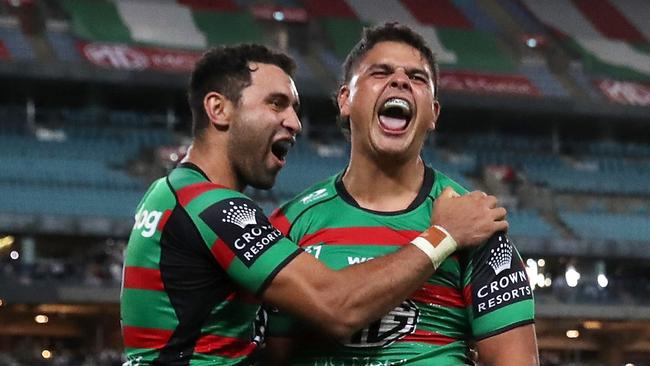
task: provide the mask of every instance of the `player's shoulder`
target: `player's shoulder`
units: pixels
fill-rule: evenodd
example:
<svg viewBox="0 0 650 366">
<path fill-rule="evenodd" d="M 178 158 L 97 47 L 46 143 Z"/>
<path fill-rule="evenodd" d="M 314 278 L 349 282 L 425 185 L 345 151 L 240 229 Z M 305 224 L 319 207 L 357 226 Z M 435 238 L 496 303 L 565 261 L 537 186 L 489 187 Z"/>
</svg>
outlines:
<svg viewBox="0 0 650 366">
<path fill-rule="evenodd" d="M 289 217 L 296 217 L 305 212 L 317 206 L 338 196 L 335 185 L 338 175 L 338 174 L 314 184 L 290 200 L 281 205 L 279 209 L 283 214 Z"/>
<path fill-rule="evenodd" d="M 216 202 L 232 199 L 236 199 L 244 201 L 250 201 L 250 198 L 240 192 L 210 181 L 203 172 L 196 168 L 185 166 L 181 166 L 171 171 L 167 177 L 167 182 L 177 198 L 179 204 L 185 208 L 190 210 L 203 208 Z"/>
<path fill-rule="evenodd" d="M 434 176 L 434 183 L 431 190 L 430 195 L 435 198 L 440 194 L 445 187 L 449 186 L 453 188 L 457 193 L 461 194 L 465 194 L 469 192 L 469 190 L 459 183 L 454 180 L 444 173 L 436 169 L 432 169 Z"/>
</svg>

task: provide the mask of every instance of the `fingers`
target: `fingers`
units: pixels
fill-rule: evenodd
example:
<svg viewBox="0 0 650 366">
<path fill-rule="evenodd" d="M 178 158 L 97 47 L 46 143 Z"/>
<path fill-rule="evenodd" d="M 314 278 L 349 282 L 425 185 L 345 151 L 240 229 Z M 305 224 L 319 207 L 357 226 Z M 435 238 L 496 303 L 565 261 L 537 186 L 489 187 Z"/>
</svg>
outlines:
<svg viewBox="0 0 650 366">
<path fill-rule="evenodd" d="M 505 208 L 501 207 L 496 207 L 491 210 L 492 212 L 493 217 L 495 221 L 500 221 L 505 219 L 507 214 L 507 210 Z"/>
<path fill-rule="evenodd" d="M 507 231 L 509 224 L 506 220 L 503 220 L 499 221 L 495 221 L 494 224 L 494 228 L 495 228 L 494 232 L 503 231 Z"/>
<path fill-rule="evenodd" d="M 492 209 L 496 208 L 497 206 L 498 201 L 496 197 L 491 195 L 486 195 L 483 199 L 488 203 L 488 207 Z"/>
</svg>

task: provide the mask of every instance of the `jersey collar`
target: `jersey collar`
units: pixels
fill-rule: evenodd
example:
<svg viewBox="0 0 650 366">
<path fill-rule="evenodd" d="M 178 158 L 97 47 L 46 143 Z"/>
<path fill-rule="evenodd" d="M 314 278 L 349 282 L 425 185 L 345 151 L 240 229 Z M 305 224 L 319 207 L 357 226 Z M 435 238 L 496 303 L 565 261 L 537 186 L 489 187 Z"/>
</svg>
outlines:
<svg viewBox="0 0 650 366">
<path fill-rule="evenodd" d="M 370 213 L 389 216 L 402 214 L 413 210 L 422 204 L 428 197 L 433 187 L 435 180 L 435 171 L 429 166 L 425 165 L 424 169 L 425 169 L 423 182 L 418 194 L 408 207 L 402 210 L 396 211 L 377 211 L 361 207 L 358 203 L 347 190 L 342 180 L 342 178 L 347 168 L 342 171 L 337 177 L 335 183 L 335 187 L 338 194 L 345 202 L 355 207 Z"/>
<path fill-rule="evenodd" d="M 210 180 L 203 170 L 201 170 L 198 166 L 191 162 L 184 162 L 178 165 L 179 168 L 185 168 L 193 170 L 201 174 L 206 180 L 210 181 Z"/>
</svg>

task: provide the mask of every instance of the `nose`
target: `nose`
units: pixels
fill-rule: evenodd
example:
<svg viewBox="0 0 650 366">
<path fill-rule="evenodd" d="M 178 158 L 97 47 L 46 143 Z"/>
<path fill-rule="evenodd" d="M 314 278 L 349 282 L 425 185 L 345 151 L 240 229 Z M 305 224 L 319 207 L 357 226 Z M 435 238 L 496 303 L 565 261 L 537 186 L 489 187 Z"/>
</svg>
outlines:
<svg viewBox="0 0 650 366">
<path fill-rule="evenodd" d="M 294 135 L 299 134 L 302 130 L 302 125 L 300 120 L 295 109 L 293 108 L 287 108 L 287 114 L 283 121 L 282 125 L 290 131 Z"/>
<path fill-rule="evenodd" d="M 397 69 L 392 75 L 390 82 L 390 87 L 399 89 L 404 90 L 410 90 L 410 78 L 402 68 Z"/>
</svg>

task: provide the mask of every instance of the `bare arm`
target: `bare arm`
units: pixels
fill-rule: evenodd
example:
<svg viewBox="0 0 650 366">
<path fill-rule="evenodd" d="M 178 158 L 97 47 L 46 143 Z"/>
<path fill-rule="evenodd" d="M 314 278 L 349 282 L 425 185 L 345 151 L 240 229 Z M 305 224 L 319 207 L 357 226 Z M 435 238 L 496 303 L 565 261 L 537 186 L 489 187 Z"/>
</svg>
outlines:
<svg viewBox="0 0 650 366">
<path fill-rule="evenodd" d="M 309 321 L 326 332 L 338 338 L 345 338 L 391 310 L 416 290 L 434 271 L 432 260 L 414 245 L 407 245 L 395 253 L 337 271 L 332 270 L 310 255 L 300 254 L 278 273 L 262 296 L 264 300 L 287 312 Z M 452 189 L 447 189 L 435 202 L 432 217 L 432 223 L 444 227 L 461 246 L 480 244 L 495 232 L 507 228 L 504 209 L 496 206 L 496 198 L 476 192 L 460 197 L 453 197 Z"/>
<path fill-rule="evenodd" d="M 539 366 L 538 350 L 534 324 L 528 324 L 482 340 L 477 343 L 477 347 L 480 364 L 487 366 L 506 366 L 510 365 L 533 366 Z"/>
</svg>

